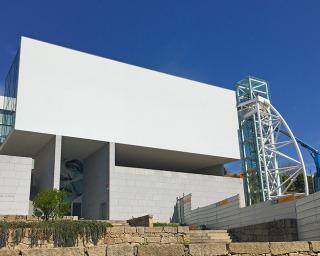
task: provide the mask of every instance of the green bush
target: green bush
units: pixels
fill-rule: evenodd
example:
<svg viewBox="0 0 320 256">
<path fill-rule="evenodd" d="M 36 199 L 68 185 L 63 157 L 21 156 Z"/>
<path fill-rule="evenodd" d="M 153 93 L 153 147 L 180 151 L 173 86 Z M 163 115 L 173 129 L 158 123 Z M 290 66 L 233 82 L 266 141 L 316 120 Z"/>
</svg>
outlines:
<svg viewBox="0 0 320 256">
<path fill-rule="evenodd" d="M 157 222 L 152 225 L 155 227 L 176 227 L 179 225 L 175 223 L 165 223 Z"/>
<path fill-rule="evenodd" d="M 34 212 L 35 217 L 40 217 L 47 221 L 51 218 L 53 219 L 57 217 L 61 217 L 65 215 L 69 212 L 70 208 L 70 204 L 69 203 L 66 199 L 66 195 L 64 191 L 52 190 L 48 190 L 50 191 L 39 192 L 33 200 Z"/>
<path fill-rule="evenodd" d="M 26 228 L 30 229 L 31 241 L 31 247 L 38 246 L 40 241 L 42 243 L 46 241 L 50 241 L 52 239 L 55 247 L 71 247 L 77 245 L 79 241 L 83 243 L 91 241 L 96 245 L 99 239 L 103 238 L 106 231 L 107 227 L 113 227 L 110 223 L 102 221 L 89 221 L 81 220 L 77 221 L 63 220 L 58 221 L 25 222 L 10 222 L 0 221 L 0 248 L 6 246 L 9 236 L 10 229 L 13 233 L 13 243 L 18 244 L 26 235 Z"/>
</svg>

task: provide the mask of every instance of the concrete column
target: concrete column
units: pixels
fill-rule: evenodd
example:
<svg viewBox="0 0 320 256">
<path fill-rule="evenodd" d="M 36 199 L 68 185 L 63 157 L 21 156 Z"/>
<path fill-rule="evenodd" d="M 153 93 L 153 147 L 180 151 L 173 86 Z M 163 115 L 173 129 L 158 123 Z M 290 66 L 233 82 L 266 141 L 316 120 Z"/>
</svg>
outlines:
<svg viewBox="0 0 320 256">
<path fill-rule="evenodd" d="M 60 180 L 61 162 L 61 158 L 62 140 L 62 136 L 60 135 L 56 135 L 55 137 L 55 141 L 54 164 L 54 173 L 53 188 L 55 189 L 59 189 L 60 187 Z"/>
<path fill-rule="evenodd" d="M 112 210 L 111 206 L 112 204 L 111 200 L 112 200 L 110 188 L 110 185 L 112 181 L 112 178 L 115 167 L 115 143 L 111 142 L 109 142 L 109 167 L 107 187 L 108 191 L 107 197 L 108 195 L 107 206 L 107 210 L 109 218 L 109 219 L 113 219 L 115 217 L 113 216 L 112 215 Z"/>
<path fill-rule="evenodd" d="M 115 165 L 115 143 L 111 142 L 109 144 L 109 163 L 110 171 Z"/>
<path fill-rule="evenodd" d="M 107 142 L 106 144 L 86 158 L 84 161 L 83 184 L 82 209 L 82 216 L 87 219 L 109 219 L 109 192 L 108 188 L 109 180 L 109 146 Z"/>
<path fill-rule="evenodd" d="M 55 136 L 40 150 L 35 158 L 35 167 L 33 173 L 34 179 L 34 183 L 33 185 L 36 189 L 35 193 L 39 192 L 54 189 L 59 189 L 60 181 L 60 173 L 61 151 L 61 136 Z"/>
</svg>

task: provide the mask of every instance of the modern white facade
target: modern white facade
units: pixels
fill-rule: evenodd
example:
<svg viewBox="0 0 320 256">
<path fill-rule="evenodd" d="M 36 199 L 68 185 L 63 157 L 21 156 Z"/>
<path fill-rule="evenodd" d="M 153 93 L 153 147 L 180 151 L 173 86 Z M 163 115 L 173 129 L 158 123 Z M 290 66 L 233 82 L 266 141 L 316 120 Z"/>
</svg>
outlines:
<svg viewBox="0 0 320 256">
<path fill-rule="evenodd" d="M 31 178 L 32 160 L 31 158 L 17 157 L 10 156 L 0 155 L 0 215 L 27 215 L 29 211 L 29 202 L 30 188 Z"/>
<path fill-rule="evenodd" d="M 242 194 L 242 180 L 215 176 L 223 174 L 223 164 L 239 159 L 239 150 L 237 133 L 238 125 L 234 91 L 181 78 L 99 57 L 27 38 L 22 38 L 20 50 L 16 59 L 16 79 L 11 79 L 16 82 L 6 85 L 7 96 L 16 98 L 14 124 L 12 130 L 1 148 L 1 154 L 35 158 L 35 169 L 32 176 L 35 192 L 55 188 L 72 187 L 72 200 L 77 203 L 82 202 L 82 216 L 89 218 L 102 218 L 123 219 L 142 214 L 154 214 L 159 220 L 167 221 L 172 214 L 175 198 L 185 193 L 193 193 L 193 201 L 201 206 L 237 194 Z M 73 174 L 73 181 L 68 181 L 68 172 Z"/>
<path fill-rule="evenodd" d="M 29 211 L 30 183 L 31 185 L 31 171 L 33 167 L 33 162 L 31 158 L 20 157 L 12 156 L 0 155 L 0 215 L 27 215 Z M 5 139 L 9 132 L 13 121 L 13 109 L 9 106 L 5 106 L 5 98 L 0 95 L 0 144 Z"/>
</svg>

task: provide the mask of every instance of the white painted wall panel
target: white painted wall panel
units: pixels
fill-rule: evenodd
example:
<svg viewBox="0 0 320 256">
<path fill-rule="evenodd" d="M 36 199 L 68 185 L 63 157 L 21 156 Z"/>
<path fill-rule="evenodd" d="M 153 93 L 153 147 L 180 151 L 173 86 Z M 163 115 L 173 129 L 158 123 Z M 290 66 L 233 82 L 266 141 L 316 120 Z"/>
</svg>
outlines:
<svg viewBox="0 0 320 256">
<path fill-rule="evenodd" d="M 218 156 L 234 159 L 239 159 L 239 151 L 237 133 L 238 125 L 234 91 L 229 90 L 145 69 L 98 57 L 26 38 L 22 38 L 20 64 L 16 119 L 15 129 L 106 141 L 209 155 Z"/>
<path fill-rule="evenodd" d="M 0 215 L 28 215 L 29 206 L 30 184 L 31 180 L 32 158 L 25 158 L 0 155 Z"/>
<path fill-rule="evenodd" d="M 148 214 L 153 214 L 156 220 L 168 222 L 173 214 L 174 206 L 176 202 L 176 197 L 186 194 L 192 193 L 193 197 L 193 207 L 198 207 L 222 200 L 233 195 L 241 194 L 241 200 L 244 200 L 242 179 L 235 178 L 184 173 L 154 170 L 131 168 L 116 166 L 110 171 L 110 219 L 128 219 L 134 216 L 136 217 Z"/>
</svg>

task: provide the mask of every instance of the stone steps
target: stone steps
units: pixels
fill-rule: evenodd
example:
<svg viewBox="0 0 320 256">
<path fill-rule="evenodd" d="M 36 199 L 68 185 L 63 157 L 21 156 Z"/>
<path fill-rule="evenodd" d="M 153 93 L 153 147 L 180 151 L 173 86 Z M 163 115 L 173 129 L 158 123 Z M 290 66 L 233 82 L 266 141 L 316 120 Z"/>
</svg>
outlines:
<svg viewBox="0 0 320 256">
<path fill-rule="evenodd" d="M 192 230 L 189 232 L 190 238 L 190 242 L 193 243 L 210 243 L 223 242 L 227 243 L 232 242 L 232 241 L 227 231 L 228 230 Z"/>
</svg>

